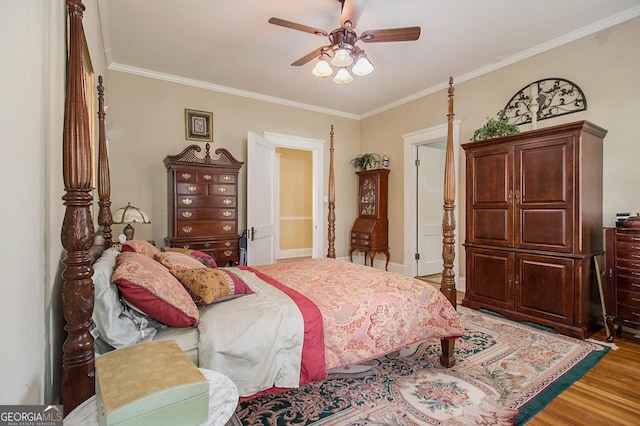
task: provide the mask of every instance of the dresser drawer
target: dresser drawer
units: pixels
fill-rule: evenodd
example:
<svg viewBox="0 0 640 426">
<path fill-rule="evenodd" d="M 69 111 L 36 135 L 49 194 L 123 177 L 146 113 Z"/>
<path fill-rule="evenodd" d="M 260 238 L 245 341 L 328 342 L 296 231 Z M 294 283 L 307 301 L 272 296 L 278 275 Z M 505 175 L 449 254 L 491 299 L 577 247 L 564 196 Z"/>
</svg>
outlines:
<svg viewBox="0 0 640 426">
<path fill-rule="evenodd" d="M 617 290 L 629 291 L 634 292 L 640 292 L 640 277 L 637 278 L 618 274 L 617 277 L 617 281 L 616 286 Z"/>
<path fill-rule="evenodd" d="M 188 182 L 184 183 L 176 183 L 176 190 L 177 194 L 205 195 L 207 194 L 207 184 L 198 183 L 192 182 Z"/>
<path fill-rule="evenodd" d="M 188 208 L 192 209 L 199 208 L 236 208 L 236 197 L 232 196 L 203 196 L 195 195 L 191 196 L 185 195 L 177 196 L 177 205 L 178 209 L 183 209 Z"/>
<path fill-rule="evenodd" d="M 230 235 L 237 234 L 237 224 L 233 221 L 185 221 L 177 223 L 176 232 L 177 236 L 182 237 L 216 235 Z"/>
<path fill-rule="evenodd" d="M 236 194 L 236 188 L 235 184 L 210 184 L 209 186 L 208 193 L 212 195 L 216 195 L 235 196 Z"/>
<path fill-rule="evenodd" d="M 197 176 L 196 172 L 188 171 L 178 171 L 180 170 L 176 171 L 176 181 L 181 182 L 195 182 L 197 178 Z"/>
<path fill-rule="evenodd" d="M 216 174 L 217 173 L 207 172 L 197 172 L 197 178 L 198 182 L 204 182 L 206 183 L 215 182 Z"/>
<path fill-rule="evenodd" d="M 636 292 L 623 291 L 619 290 L 617 293 L 617 303 L 626 305 L 633 306 L 640 308 L 640 291 Z"/>
<path fill-rule="evenodd" d="M 619 253 L 625 251 L 629 251 L 633 252 L 640 253 L 640 241 L 632 241 L 631 239 L 624 241 L 618 241 L 616 245 L 616 249 Z"/>
<path fill-rule="evenodd" d="M 237 182 L 236 176 L 232 174 L 227 174 L 221 173 L 219 174 L 218 174 L 216 182 L 224 184 L 233 184 Z"/>
<path fill-rule="evenodd" d="M 618 304 L 617 310 L 618 316 L 631 321 L 640 322 L 640 306 L 629 306 L 631 305 Z"/>
<path fill-rule="evenodd" d="M 633 257 L 632 259 L 626 258 L 618 258 L 616 261 L 616 267 L 620 269 L 629 269 L 640 270 L 640 254 L 639 256 L 638 254 L 639 258 L 637 258 Z"/>
<path fill-rule="evenodd" d="M 236 208 L 216 209 L 218 208 L 194 208 L 192 209 L 178 209 L 177 215 L 176 217 L 179 222 L 185 221 L 206 220 L 235 220 L 237 216 Z"/>
<path fill-rule="evenodd" d="M 616 233 L 616 240 L 618 244 L 623 243 L 633 243 L 640 244 L 640 233 L 633 231 L 628 231 L 623 229 L 619 229 Z"/>
<path fill-rule="evenodd" d="M 198 242 L 188 242 L 176 244 L 177 246 L 194 250 L 202 251 L 215 250 L 222 250 L 226 249 L 237 250 L 239 245 L 239 239 L 235 237 L 235 239 Z"/>
</svg>

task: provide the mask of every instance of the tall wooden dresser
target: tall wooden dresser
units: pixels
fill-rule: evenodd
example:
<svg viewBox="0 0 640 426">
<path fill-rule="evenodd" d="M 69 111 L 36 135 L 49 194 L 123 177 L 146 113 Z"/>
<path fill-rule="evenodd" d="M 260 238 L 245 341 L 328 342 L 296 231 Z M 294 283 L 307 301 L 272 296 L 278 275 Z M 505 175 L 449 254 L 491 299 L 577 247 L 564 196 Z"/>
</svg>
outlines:
<svg viewBox="0 0 640 426">
<path fill-rule="evenodd" d="M 352 262 L 352 252 L 358 250 L 364 252 L 366 265 L 368 256 L 372 267 L 376 253 L 380 252 L 386 255 L 385 269 L 387 269 L 390 257 L 388 242 L 388 179 L 389 169 L 375 169 L 356 172 L 359 180 L 358 191 L 358 217 L 352 229 L 349 255 Z"/>
<path fill-rule="evenodd" d="M 591 312 L 591 297 L 596 275 L 592 272 L 593 256 L 603 253 L 602 228 L 602 144 L 607 131 L 586 121 L 581 121 L 463 145 L 466 155 L 466 293 L 462 304 L 471 308 L 488 308 L 515 320 L 530 321 L 554 328 L 559 332 L 581 338 L 596 318 Z"/>
<path fill-rule="evenodd" d="M 640 329 L 640 227 L 617 227 L 615 228 L 606 228 L 606 297 L 607 325 L 612 332 L 616 325 Z M 613 332 L 607 340 L 613 341 L 614 337 Z M 620 326 L 617 331 L 621 332 Z"/>
<path fill-rule="evenodd" d="M 167 244 L 173 247 L 181 247 L 202 251 L 211 255 L 219 266 L 239 263 L 240 258 L 239 245 L 237 204 L 238 190 L 238 174 L 243 163 L 235 159 L 226 149 L 220 148 L 215 151 L 216 159 L 210 157 L 210 144 L 207 143 L 204 157 L 196 155 L 202 149 L 197 145 L 191 145 L 177 155 L 170 155 L 165 158 L 164 163 L 168 172 L 168 223 L 169 235 L 166 240 Z"/>
</svg>

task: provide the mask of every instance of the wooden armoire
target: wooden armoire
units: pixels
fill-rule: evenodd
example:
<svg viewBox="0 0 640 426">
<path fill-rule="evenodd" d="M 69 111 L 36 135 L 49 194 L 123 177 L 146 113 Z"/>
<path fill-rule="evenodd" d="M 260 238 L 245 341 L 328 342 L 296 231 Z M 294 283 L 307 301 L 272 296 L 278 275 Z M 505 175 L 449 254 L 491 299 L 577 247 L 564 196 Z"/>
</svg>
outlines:
<svg viewBox="0 0 640 426">
<path fill-rule="evenodd" d="M 238 174 L 243 163 L 235 159 L 226 149 L 220 148 L 215 150 L 216 158 L 210 156 L 210 144 L 207 142 L 204 156 L 195 155 L 202 150 L 199 145 L 190 145 L 179 154 L 167 156 L 164 161 L 168 174 L 168 223 L 169 235 L 166 240 L 169 246 L 187 248 L 204 252 L 212 256 L 219 266 L 236 265 L 240 260 L 237 207 L 238 187 Z"/>
<path fill-rule="evenodd" d="M 603 139 L 607 131 L 587 121 L 580 121 L 462 145 L 466 155 L 466 291 L 463 305 L 472 308 L 486 308 L 516 320 L 529 321 L 551 327 L 564 334 L 583 339 L 596 314 L 591 310 L 596 276 L 593 270 L 593 256 L 603 253 L 602 222 L 602 163 Z"/>
</svg>

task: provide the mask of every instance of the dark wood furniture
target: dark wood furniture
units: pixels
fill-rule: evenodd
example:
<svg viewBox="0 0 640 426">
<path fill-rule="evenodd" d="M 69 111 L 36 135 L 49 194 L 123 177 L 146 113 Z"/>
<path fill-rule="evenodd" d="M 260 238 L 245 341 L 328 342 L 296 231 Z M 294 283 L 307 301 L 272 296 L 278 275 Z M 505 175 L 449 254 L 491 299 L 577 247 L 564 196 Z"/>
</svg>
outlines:
<svg viewBox="0 0 640 426">
<path fill-rule="evenodd" d="M 606 130 L 585 121 L 581 121 L 504 137 L 462 145 L 466 152 L 466 292 L 463 305 L 473 308 L 487 308 L 514 319 L 536 322 L 554 328 L 561 333 L 583 338 L 593 319 L 590 312 L 591 286 L 596 281 L 592 268 L 592 257 L 602 253 L 602 145 Z"/>
<path fill-rule="evenodd" d="M 236 160 L 227 150 L 220 148 L 215 151 L 216 159 L 210 157 L 210 144 L 207 143 L 204 157 L 195 155 L 202 150 L 199 145 L 190 145 L 179 154 L 167 156 L 164 161 L 168 174 L 168 201 L 169 205 L 168 220 L 169 235 L 166 240 L 167 244 L 173 247 L 187 248 L 204 252 L 212 256 L 218 265 L 222 266 L 239 264 L 240 259 L 237 210 L 238 186 L 238 175 L 243 162 Z"/>
<path fill-rule="evenodd" d="M 613 331 L 617 324 L 617 332 L 618 336 L 622 332 L 621 325 L 640 330 L 640 228 L 615 227 L 617 228 L 606 228 L 606 309 L 607 313 L 606 318 L 608 329 Z M 614 333 L 611 333 L 607 339 L 609 341 L 614 341 Z"/>
<path fill-rule="evenodd" d="M 95 357 L 93 339 L 90 332 L 94 300 L 90 249 L 94 242 L 94 228 L 91 214 L 92 198 L 91 176 L 93 172 L 91 143 L 85 93 L 83 64 L 82 60 L 84 51 L 82 20 L 85 8 L 81 0 L 67 0 L 68 26 L 68 36 L 65 108 L 62 146 L 65 215 L 61 231 L 64 269 L 62 273 L 61 308 L 64 316 L 66 336 L 63 347 L 61 396 L 66 414 L 95 394 Z M 455 308 L 456 298 L 453 265 L 455 254 L 455 223 L 453 219 L 455 192 L 455 168 L 453 152 L 453 79 L 449 78 L 447 123 L 448 127 L 444 180 L 443 253 L 443 276 L 440 290 Z M 102 211 L 110 207 L 110 189 L 108 152 L 106 145 L 103 102 L 100 102 L 99 117 L 101 121 L 97 184 L 100 198 L 100 222 L 105 238 L 110 235 L 111 215 Z M 328 256 L 334 257 L 335 207 L 335 195 L 333 133 L 332 127 L 330 156 L 328 234 Z M 443 338 L 440 363 L 447 368 L 455 365 L 454 350 L 455 338 Z M 111 245 L 111 239 L 104 244 Z"/>
<path fill-rule="evenodd" d="M 352 263 L 353 261 L 352 253 L 356 250 L 364 252 L 364 261 L 366 266 L 368 256 L 372 267 L 376 253 L 380 252 L 386 255 L 385 271 L 387 269 L 390 257 L 388 242 L 388 179 L 389 169 L 376 169 L 356 172 L 359 180 L 358 189 L 358 216 L 352 229 L 349 256 Z"/>
</svg>

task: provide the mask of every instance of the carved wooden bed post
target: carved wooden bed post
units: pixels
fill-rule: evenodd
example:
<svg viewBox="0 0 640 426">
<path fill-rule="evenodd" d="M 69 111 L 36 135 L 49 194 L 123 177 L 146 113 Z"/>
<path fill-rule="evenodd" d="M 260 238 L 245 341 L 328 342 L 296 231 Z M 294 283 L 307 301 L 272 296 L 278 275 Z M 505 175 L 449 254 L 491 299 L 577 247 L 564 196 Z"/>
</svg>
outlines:
<svg viewBox="0 0 640 426">
<path fill-rule="evenodd" d="M 455 284 L 455 274 L 453 269 L 455 256 L 455 227 L 456 227 L 454 214 L 455 206 L 455 170 L 453 144 L 453 95 L 454 91 L 453 84 L 453 78 L 449 77 L 447 125 L 448 124 L 444 179 L 444 211 L 442 224 L 443 232 L 443 246 L 442 250 L 443 264 L 442 280 L 440 290 L 452 304 L 455 309 L 457 302 Z M 450 367 L 455 364 L 454 353 L 454 349 L 455 339 L 442 339 L 442 354 L 440 360 L 442 364 Z"/>
<path fill-rule="evenodd" d="M 91 179 L 92 173 L 89 120 L 84 96 L 83 49 L 83 35 L 82 20 L 85 7 L 80 0 L 67 0 L 69 24 L 69 37 L 63 141 L 63 174 L 65 189 L 65 194 L 62 198 L 66 207 L 61 234 L 62 245 L 67 252 L 64 262 L 62 294 L 62 309 L 66 324 L 64 328 L 68 333 L 63 346 L 62 389 L 62 401 L 66 414 L 94 394 L 94 345 L 90 330 L 94 299 L 92 281 L 91 257 L 89 251 L 94 242 L 94 231 L 91 213 L 92 197 Z"/>
<path fill-rule="evenodd" d="M 102 76 L 98 77 L 99 84 L 97 88 L 98 94 L 99 140 L 98 173 L 98 185 L 99 203 L 98 224 L 102 227 L 105 244 L 105 248 L 112 247 L 112 237 L 111 226 L 113 222 L 110 208 L 111 204 L 110 197 L 110 177 L 109 164 L 106 141 L 105 111 L 104 108 L 104 89 Z"/>
<path fill-rule="evenodd" d="M 335 187 L 334 164 L 334 126 L 331 124 L 330 139 L 330 156 L 329 177 L 328 200 L 328 249 L 327 258 L 336 258 L 335 249 Z"/>
</svg>

